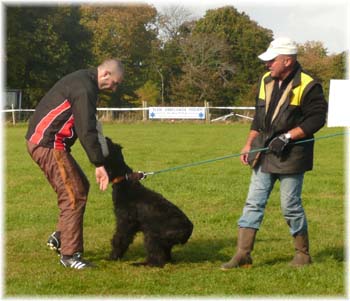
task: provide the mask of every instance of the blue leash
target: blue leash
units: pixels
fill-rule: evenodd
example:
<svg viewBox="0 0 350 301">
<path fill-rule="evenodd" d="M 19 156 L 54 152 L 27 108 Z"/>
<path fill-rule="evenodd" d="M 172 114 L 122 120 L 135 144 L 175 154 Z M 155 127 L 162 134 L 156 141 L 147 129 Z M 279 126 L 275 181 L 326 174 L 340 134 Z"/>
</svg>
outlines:
<svg viewBox="0 0 350 301">
<path fill-rule="evenodd" d="M 248 152 L 232 154 L 224 156 L 206 160 L 190 163 L 182 165 L 169 168 L 163 169 L 156 171 L 143 173 L 145 178 L 150 175 L 153 175 L 168 172 L 186 168 L 205 164 L 223 160 L 236 157 L 240 157 L 242 155 L 249 154 L 266 151 L 270 148 L 266 147 L 263 147 L 265 148 L 260 148 L 254 149 Z M 295 142 L 289 143 L 292 144 L 300 144 L 309 142 L 317 140 L 325 139 L 333 137 L 345 135 L 347 133 L 343 132 L 342 133 L 338 133 L 321 136 L 320 137 L 301 140 Z"/>
</svg>

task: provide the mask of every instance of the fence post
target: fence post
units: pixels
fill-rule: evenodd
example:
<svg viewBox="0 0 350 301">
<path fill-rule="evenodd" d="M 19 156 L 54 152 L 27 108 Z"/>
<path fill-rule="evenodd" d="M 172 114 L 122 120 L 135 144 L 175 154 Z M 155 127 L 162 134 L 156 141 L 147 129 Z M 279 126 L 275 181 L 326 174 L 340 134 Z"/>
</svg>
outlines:
<svg viewBox="0 0 350 301">
<path fill-rule="evenodd" d="M 143 116 L 142 119 L 143 121 L 147 121 L 147 116 L 148 116 L 146 108 L 147 108 L 147 101 L 142 101 L 142 109 L 143 107 L 142 116 Z"/>
<path fill-rule="evenodd" d="M 205 111 L 206 119 L 206 123 L 210 123 L 210 110 L 209 112 L 210 103 L 208 101 L 204 101 Z"/>
<path fill-rule="evenodd" d="M 17 124 L 16 123 L 15 116 L 14 106 L 15 105 L 11 104 L 12 112 L 12 117 L 13 125 Z"/>
</svg>

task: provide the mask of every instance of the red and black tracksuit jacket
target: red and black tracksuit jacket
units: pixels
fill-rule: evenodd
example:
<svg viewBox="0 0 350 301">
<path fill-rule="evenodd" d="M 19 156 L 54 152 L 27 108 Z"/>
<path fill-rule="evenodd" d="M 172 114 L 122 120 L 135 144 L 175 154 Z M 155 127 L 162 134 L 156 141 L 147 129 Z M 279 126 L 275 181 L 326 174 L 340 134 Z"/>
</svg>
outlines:
<svg viewBox="0 0 350 301">
<path fill-rule="evenodd" d="M 67 75 L 57 82 L 40 101 L 29 123 L 29 127 L 26 135 L 26 139 L 33 144 L 39 145 L 45 147 L 69 152 L 77 137 L 78 137 L 91 162 L 96 166 L 102 166 L 104 159 L 98 137 L 96 117 L 96 104 L 98 97 L 97 69 L 89 69 L 85 70 L 79 70 Z"/>
</svg>

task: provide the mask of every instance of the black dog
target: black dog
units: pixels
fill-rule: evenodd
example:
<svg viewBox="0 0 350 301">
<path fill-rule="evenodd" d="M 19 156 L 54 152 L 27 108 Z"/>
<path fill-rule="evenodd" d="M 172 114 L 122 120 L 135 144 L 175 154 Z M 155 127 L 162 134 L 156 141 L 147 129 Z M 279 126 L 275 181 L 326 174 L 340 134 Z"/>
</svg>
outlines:
<svg viewBox="0 0 350 301">
<path fill-rule="evenodd" d="M 115 213 L 117 221 L 117 228 L 112 240 L 112 251 L 109 257 L 113 260 L 121 259 L 133 241 L 136 233 L 140 231 L 144 233 L 144 242 L 147 254 L 147 258 L 145 262 L 138 264 L 141 265 L 163 267 L 167 262 L 171 261 L 171 251 L 174 245 L 186 243 L 192 233 L 193 225 L 186 215 L 177 207 L 164 198 L 163 196 L 145 187 L 139 181 L 143 175 L 135 172 L 125 163 L 122 152 L 122 146 L 115 144 L 108 138 L 106 138 L 109 154 L 106 160 L 105 167 L 109 175 L 110 181 L 113 182 L 113 200 Z"/>
</svg>

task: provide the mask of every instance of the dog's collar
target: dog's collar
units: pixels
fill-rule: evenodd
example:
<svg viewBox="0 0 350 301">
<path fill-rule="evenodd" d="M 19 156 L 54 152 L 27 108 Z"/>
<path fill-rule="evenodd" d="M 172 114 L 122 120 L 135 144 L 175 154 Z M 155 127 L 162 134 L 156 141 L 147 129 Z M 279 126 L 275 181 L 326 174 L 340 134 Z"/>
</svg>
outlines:
<svg viewBox="0 0 350 301">
<path fill-rule="evenodd" d="M 135 180 L 139 181 L 145 179 L 147 175 L 148 174 L 141 171 L 137 171 L 139 172 L 133 172 L 129 174 L 125 174 L 124 176 L 119 176 L 115 178 L 111 181 L 113 184 L 117 184 L 120 183 L 125 180 L 128 181 L 129 179 L 131 180 Z"/>
<path fill-rule="evenodd" d="M 115 178 L 111 181 L 113 184 L 117 184 L 125 180 L 125 176 L 120 176 Z"/>
<path fill-rule="evenodd" d="M 123 175 L 125 176 L 119 176 L 115 178 L 111 181 L 113 184 L 117 184 L 120 183 L 125 180 L 128 180 L 129 178 L 128 174 Z"/>
</svg>

